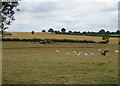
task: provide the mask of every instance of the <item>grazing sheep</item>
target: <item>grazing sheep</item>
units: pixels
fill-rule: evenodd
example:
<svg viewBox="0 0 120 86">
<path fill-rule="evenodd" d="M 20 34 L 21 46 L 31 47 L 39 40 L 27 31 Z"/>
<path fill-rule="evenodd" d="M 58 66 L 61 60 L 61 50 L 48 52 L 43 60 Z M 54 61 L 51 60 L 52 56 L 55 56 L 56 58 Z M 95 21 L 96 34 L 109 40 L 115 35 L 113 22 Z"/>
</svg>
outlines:
<svg viewBox="0 0 120 86">
<path fill-rule="evenodd" d="M 78 52 L 77 53 L 76 55 L 80 55 L 82 53 Z"/>
<path fill-rule="evenodd" d="M 93 55 L 93 53 L 90 53 L 90 55 Z"/>
<path fill-rule="evenodd" d="M 58 53 L 61 51 L 57 50 L 55 51 Z"/>
<path fill-rule="evenodd" d="M 77 51 L 73 51 L 74 54 L 77 54 Z"/>
<path fill-rule="evenodd" d="M 90 55 L 90 53 L 84 53 L 85 56 Z"/>
<path fill-rule="evenodd" d="M 117 50 L 115 50 L 115 52 L 120 52 Z"/>
<path fill-rule="evenodd" d="M 67 54 L 70 54 L 68 51 Z"/>
<path fill-rule="evenodd" d="M 76 51 L 73 51 L 73 53 L 76 53 Z"/>
<path fill-rule="evenodd" d="M 87 52 L 88 53 L 85 52 L 84 54 L 85 56 L 89 55 L 93 55 L 93 53 Z"/>
<path fill-rule="evenodd" d="M 99 48 L 98 51 L 101 51 Z"/>
<path fill-rule="evenodd" d="M 80 55 L 81 53 L 77 51 L 73 51 L 74 54 L 75 52 L 75 55 Z"/>
<path fill-rule="evenodd" d="M 74 51 L 72 52 L 76 54 L 74 55 L 78 55 L 78 57 L 81 53 L 77 51 Z"/>
</svg>

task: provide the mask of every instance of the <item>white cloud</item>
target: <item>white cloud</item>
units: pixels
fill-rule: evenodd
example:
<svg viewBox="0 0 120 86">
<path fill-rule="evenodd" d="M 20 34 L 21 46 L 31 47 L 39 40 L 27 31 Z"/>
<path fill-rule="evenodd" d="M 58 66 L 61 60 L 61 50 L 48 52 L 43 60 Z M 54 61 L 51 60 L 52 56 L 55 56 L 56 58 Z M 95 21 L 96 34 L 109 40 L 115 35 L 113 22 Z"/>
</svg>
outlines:
<svg viewBox="0 0 120 86">
<path fill-rule="evenodd" d="M 119 0 L 22 0 L 22 2 L 119 2 Z"/>
<path fill-rule="evenodd" d="M 106 30 L 115 31 L 117 30 L 117 25 L 118 21 L 117 17 L 118 15 L 117 11 L 118 7 L 117 8 L 118 3 L 116 2 L 110 1 L 112 2 L 108 2 L 105 0 L 102 2 L 64 2 L 21 2 L 19 8 L 20 6 L 21 11 L 15 15 L 16 21 L 13 22 L 13 23 L 8 30 L 9 31 L 30 31 L 34 30 L 36 31 L 40 31 L 43 29 L 47 30 L 51 27 L 57 30 L 58 28 L 59 30 L 63 27 L 67 29 L 68 30 L 76 30 L 83 31 L 87 30 L 92 31 L 97 31 L 101 29 L 101 28 L 105 28 Z M 53 0 L 55 1 L 57 0 Z"/>
</svg>

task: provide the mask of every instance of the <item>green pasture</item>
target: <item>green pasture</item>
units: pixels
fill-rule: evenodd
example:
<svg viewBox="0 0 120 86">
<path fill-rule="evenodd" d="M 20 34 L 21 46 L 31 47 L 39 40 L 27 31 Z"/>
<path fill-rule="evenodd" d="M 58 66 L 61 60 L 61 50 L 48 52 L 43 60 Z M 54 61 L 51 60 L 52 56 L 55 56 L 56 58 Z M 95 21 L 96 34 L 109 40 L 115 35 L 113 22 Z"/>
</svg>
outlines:
<svg viewBox="0 0 120 86">
<path fill-rule="evenodd" d="M 2 66 L 3 70 L 2 75 L 2 80 L 3 84 L 117 84 L 118 82 L 118 53 L 113 51 L 118 50 L 118 45 L 117 45 L 114 40 L 111 44 L 95 44 L 75 43 L 62 43 L 46 44 L 42 44 L 31 42 L 3 42 L 3 47 Z M 89 52 L 94 54 L 86 56 L 82 54 L 80 55 L 76 55 L 72 52 L 74 51 L 78 51 L 82 53 Z M 102 56 L 98 50 L 99 49 L 103 50 L 107 50 L 109 51 L 106 56 Z M 56 52 L 56 50 L 59 50 L 59 53 Z M 66 53 L 70 52 L 69 53 L 69 54 Z"/>
</svg>

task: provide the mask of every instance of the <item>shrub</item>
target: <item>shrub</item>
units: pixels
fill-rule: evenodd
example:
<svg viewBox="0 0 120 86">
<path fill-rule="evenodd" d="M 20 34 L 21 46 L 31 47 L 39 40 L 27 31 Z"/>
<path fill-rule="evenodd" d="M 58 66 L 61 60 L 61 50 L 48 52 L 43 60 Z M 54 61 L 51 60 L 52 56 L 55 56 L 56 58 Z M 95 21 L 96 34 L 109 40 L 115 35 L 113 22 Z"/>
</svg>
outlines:
<svg viewBox="0 0 120 86">
<path fill-rule="evenodd" d="M 108 41 L 101 41 L 97 43 L 99 43 L 106 44 L 110 41 L 106 40 Z"/>
<path fill-rule="evenodd" d="M 30 42 L 40 42 L 40 41 L 44 43 L 49 43 L 58 42 L 62 42 L 67 43 L 65 42 L 70 43 L 97 43 L 95 41 L 91 41 L 83 40 L 77 40 L 63 39 L 35 39 L 37 38 L 33 39 L 20 39 L 16 38 L 12 39 L 8 38 L 4 38 L 4 39 L 1 40 L 4 41 L 17 41 Z M 105 42 L 98 42 L 101 43 L 107 43 Z"/>
</svg>

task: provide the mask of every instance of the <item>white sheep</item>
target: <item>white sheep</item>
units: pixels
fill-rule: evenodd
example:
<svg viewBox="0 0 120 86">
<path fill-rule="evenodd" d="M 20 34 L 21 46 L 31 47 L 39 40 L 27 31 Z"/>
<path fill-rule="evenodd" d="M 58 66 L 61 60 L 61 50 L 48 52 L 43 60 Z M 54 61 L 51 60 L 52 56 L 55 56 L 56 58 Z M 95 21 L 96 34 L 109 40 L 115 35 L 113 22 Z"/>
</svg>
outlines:
<svg viewBox="0 0 120 86">
<path fill-rule="evenodd" d="M 84 53 L 85 56 L 90 55 L 89 53 Z"/>
<path fill-rule="evenodd" d="M 81 53 L 77 51 L 73 51 L 74 54 L 75 52 L 75 55 L 80 55 Z"/>
<path fill-rule="evenodd" d="M 84 54 L 85 56 L 89 55 L 93 55 L 93 53 L 85 52 Z"/>
<path fill-rule="evenodd" d="M 115 52 L 120 52 L 117 50 L 115 50 Z"/>
<path fill-rule="evenodd" d="M 55 51 L 58 53 L 61 51 L 57 50 Z"/>
<path fill-rule="evenodd" d="M 70 54 L 68 51 L 67 54 Z"/>
</svg>

